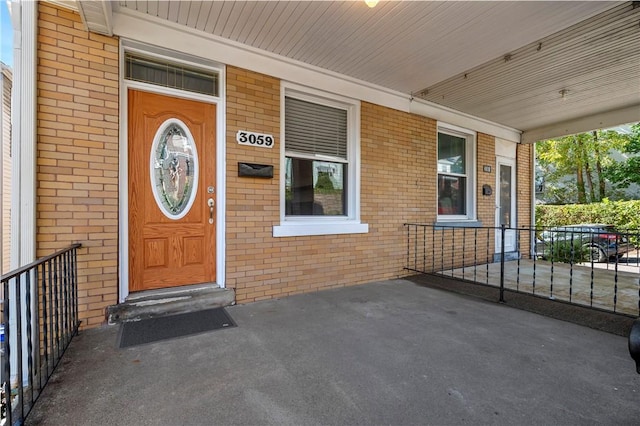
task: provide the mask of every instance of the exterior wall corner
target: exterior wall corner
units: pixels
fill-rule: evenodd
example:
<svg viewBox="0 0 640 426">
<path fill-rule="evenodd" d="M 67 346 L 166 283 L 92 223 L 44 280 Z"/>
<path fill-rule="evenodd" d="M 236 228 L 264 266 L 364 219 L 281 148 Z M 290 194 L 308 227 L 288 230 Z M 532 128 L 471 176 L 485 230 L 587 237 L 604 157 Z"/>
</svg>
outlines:
<svg viewBox="0 0 640 426">
<path fill-rule="evenodd" d="M 37 190 L 36 194 L 37 256 L 44 256 L 78 241 L 82 246 L 78 253 L 78 288 L 80 319 L 84 328 L 104 323 L 106 307 L 117 302 L 118 281 L 118 186 L 119 100 L 119 76 L 118 39 L 86 32 L 77 13 L 40 2 L 38 19 L 37 114 Z"/>
</svg>

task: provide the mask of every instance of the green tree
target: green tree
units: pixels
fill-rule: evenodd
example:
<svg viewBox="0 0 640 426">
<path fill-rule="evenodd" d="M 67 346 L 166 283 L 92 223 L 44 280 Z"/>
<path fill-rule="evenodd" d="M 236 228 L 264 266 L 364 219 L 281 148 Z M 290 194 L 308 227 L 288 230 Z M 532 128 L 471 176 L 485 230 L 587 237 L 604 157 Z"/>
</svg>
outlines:
<svg viewBox="0 0 640 426">
<path fill-rule="evenodd" d="M 640 123 L 631 126 L 631 134 L 625 135 L 621 150 L 627 156 L 626 161 L 612 164 L 605 169 L 604 174 L 610 181 L 614 182 L 616 187 L 621 188 L 626 188 L 633 183 L 640 184 Z"/>
<path fill-rule="evenodd" d="M 583 204 L 587 203 L 587 199 L 583 171 L 585 171 L 587 175 L 587 180 L 591 182 L 588 165 L 588 157 L 585 149 L 584 134 L 573 135 L 573 153 L 572 157 L 573 159 L 576 177 L 576 183 L 578 191 L 578 203 Z"/>
<path fill-rule="evenodd" d="M 612 195 L 607 193 L 607 182 L 613 190 L 619 188 L 623 176 L 629 175 L 629 168 L 635 167 L 632 162 L 623 168 L 611 158 L 611 150 L 625 150 L 629 144 L 630 136 L 611 130 L 597 130 L 590 132 L 577 134 L 555 139 L 543 141 L 536 144 L 536 153 L 539 171 L 544 176 L 545 186 L 545 194 L 544 201 L 555 204 L 598 202 Z M 636 163 L 635 175 L 640 179 L 640 164 Z M 640 125 L 636 125 L 638 133 L 640 134 Z M 637 150 L 640 151 L 640 142 Z M 625 182 L 629 181 L 627 176 Z"/>
<path fill-rule="evenodd" d="M 575 202 L 586 203 L 586 196 L 584 174 L 584 165 L 586 156 L 584 134 L 578 134 L 536 143 L 536 156 L 538 160 L 538 165 L 544 178 L 546 190 L 551 199 L 545 200 L 556 204 Z M 567 176 L 574 176 L 569 184 Z"/>
</svg>

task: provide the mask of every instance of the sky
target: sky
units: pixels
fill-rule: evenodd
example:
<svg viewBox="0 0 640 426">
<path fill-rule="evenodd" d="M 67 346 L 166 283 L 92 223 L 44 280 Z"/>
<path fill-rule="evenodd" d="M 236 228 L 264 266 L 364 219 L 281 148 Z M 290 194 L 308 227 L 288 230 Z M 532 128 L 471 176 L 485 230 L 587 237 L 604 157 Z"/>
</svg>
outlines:
<svg viewBox="0 0 640 426">
<path fill-rule="evenodd" d="M 13 68 L 13 53 L 12 49 L 13 41 L 13 30 L 6 0 L 0 0 L 0 60 L 9 66 Z"/>
</svg>

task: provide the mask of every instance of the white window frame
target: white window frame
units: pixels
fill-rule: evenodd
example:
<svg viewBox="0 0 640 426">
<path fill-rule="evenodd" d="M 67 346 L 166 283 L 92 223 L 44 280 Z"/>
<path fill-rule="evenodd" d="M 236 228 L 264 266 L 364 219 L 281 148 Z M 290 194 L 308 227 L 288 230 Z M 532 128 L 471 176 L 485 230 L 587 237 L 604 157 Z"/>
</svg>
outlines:
<svg viewBox="0 0 640 426">
<path fill-rule="evenodd" d="M 287 82 L 282 82 L 281 87 L 281 102 L 280 173 L 280 224 L 273 227 L 273 236 L 278 237 L 364 233 L 368 233 L 368 224 L 361 223 L 360 218 L 360 102 L 361 101 Z M 287 216 L 285 208 L 285 169 L 286 159 L 285 143 L 286 139 L 285 130 L 285 97 L 290 97 L 314 103 L 347 110 L 347 169 L 346 188 L 347 211 L 345 216 Z M 321 156 L 317 160 L 324 160 Z"/>
<path fill-rule="evenodd" d="M 476 191 L 477 175 L 476 168 L 476 133 L 468 129 L 445 123 L 439 122 L 437 126 L 436 143 L 436 209 L 436 213 L 438 210 L 437 200 L 438 196 L 438 175 L 441 173 L 437 170 L 439 135 L 441 133 L 465 139 L 465 159 L 466 171 L 465 175 L 467 183 L 466 190 L 466 195 L 467 215 L 445 215 L 437 214 L 437 222 L 443 222 L 461 224 L 475 224 L 477 216 Z M 452 174 L 455 175 L 462 176 L 457 174 Z"/>
</svg>

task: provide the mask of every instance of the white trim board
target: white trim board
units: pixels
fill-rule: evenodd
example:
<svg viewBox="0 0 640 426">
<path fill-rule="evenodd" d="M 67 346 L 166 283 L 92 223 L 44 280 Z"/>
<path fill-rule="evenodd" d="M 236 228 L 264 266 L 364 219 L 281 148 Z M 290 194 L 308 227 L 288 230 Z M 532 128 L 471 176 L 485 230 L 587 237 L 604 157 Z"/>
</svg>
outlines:
<svg viewBox="0 0 640 426">
<path fill-rule="evenodd" d="M 499 138 L 495 138 L 495 155 L 511 159 L 515 159 L 517 154 L 517 144 L 510 141 L 501 139 Z"/>
<path fill-rule="evenodd" d="M 411 98 L 409 94 L 399 92 L 296 61 L 174 23 L 133 11 L 121 10 L 113 14 L 113 33 L 118 36 L 166 48 L 245 69 L 263 73 L 287 81 L 342 95 L 398 110 L 425 116 L 475 130 L 515 142 L 520 142 L 520 131 L 428 102 Z"/>
</svg>

